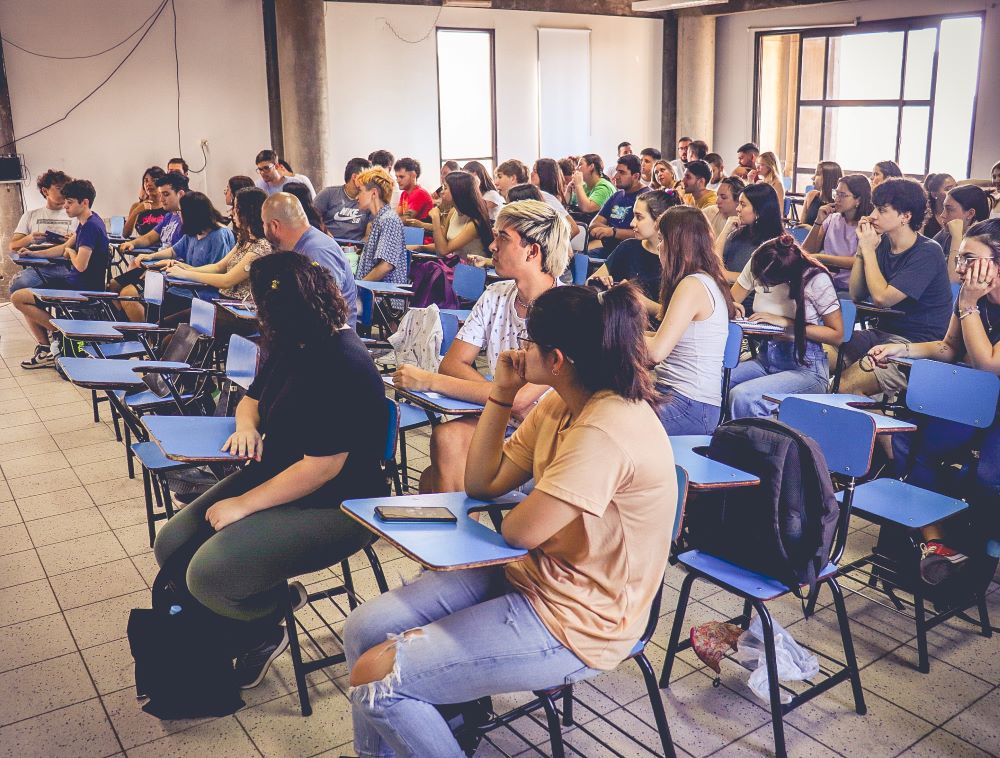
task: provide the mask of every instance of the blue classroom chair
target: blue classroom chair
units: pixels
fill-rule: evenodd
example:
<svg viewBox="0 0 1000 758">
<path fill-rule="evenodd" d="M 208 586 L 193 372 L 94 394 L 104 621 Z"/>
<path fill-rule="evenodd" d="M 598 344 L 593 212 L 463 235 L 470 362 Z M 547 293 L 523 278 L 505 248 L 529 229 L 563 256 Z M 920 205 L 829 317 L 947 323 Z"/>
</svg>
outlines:
<svg viewBox="0 0 1000 758">
<path fill-rule="evenodd" d="M 743 341 L 743 329 L 737 324 L 730 322 L 727 340 L 724 351 L 722 385 L 722 398 L 719 423 L 726 421 L 731 416 L 731 410 L 729 406 L 729 397 L 732 371 L 739 363 Z"/>
<path fill-rule="evenodd" d="M 916 628 L 919 672 L 929 673 L 928 630 L 974 606 L 978 609 L 981 634 L 989 638 L 992 633 L 985 596 L 986 587 L 963 598 L 955 598 L 955 607 L 928 616 L 925 606 L 925 593 L 919 570 L 921 537 L 914 531 L 964 513 L 969 506 L 963 500 L 929 491 L 896 479 L 878 479 L 858 486 L 852 507 L 860 517 L 880 526 L 879 546 L 894 540 L 908 548 L 909 558 L 900 564 L 880 552 L 878 545 L 874 552 L 842 568 L 842 574 L 861 584 L 875 589 L 880 582 L 883 591 L 893 604 L 893 610 L 914 621 Z M 1000 378 L 991 373 L 957 365 L 928 360 L 917 360 L 912 363 L 905 399 L 905 407 L 916 413 L 984 430 L 992 425 L 1000 395 Z M 977 441 L 974 437 L 967 460 L 966 477 L 974 476 Z M 911 462 L 923 441 L 924 431 L 918 428 L 910 452 Z M 897 596 L 898 588 L 912 595 L 912 603 Z M 905 610 L 912 606 L 912 616 Z M 866 579 L 854 577 L 855 572 Z"/>
<path fill-rule="evenodd" d="M 419 227 L 405 226 L 403 236 L 405 245 L 416 245 L 423 244 L 425 235 L 425 230 Z"/>
<path fill-rule="evenodd" d="M 452 286 L 455 293 L 460 300 L 475 303 L 484 292 L 486 280 L 486 269 L 459 262 L 455 268 Z"/>
<path fill-rule="evenodd" d="M 589 256 L 585 253 L 575 253 L 571 261 L 572 267 L 572 280 L 574 285 L 585 285 L 587 280 L 589 269 Z"/>
<path fill-rule="evenodd" d="M 790 396 L 781 404 L 778 419 L 815 440 L 822 450 L 830 471 L 848 478 L 829 561 L 817 578 L 817 593 L 823 585 L 828 586 L 833 596 L 845 658 L 841 668 L 826 679 L 810 686 L 800 694 L 781 686 L 778 680 L 773 624 L 766 603 L 792 592 L 792 588 L 771 577 L 749 570 L 729 561 L 695 549 L 678 555 L 678 561 L 688 572 L 683 582 L 668 644 L 666 658 L 659 682 L 661 687 L 667 687 L 676 653 L 691 646 L 690 640 L 679 641 L 692 585 L 696 579 L 702 579 L 744 600 L 743 614 L 729 621 L 748 629 L 752 609 L 757 611 L 763 629 L 772 723 L 776 755 L 786 756 L 783 716 L 805 702 L 845 680 L 851 681 L 856 712 L 864 716 L 866 708 L 842 590 L 837 581 L 837 565 L 845 549 L 856 479 L 868 473 L 875 440 L 875 422 L 869 415 L 858 411 L 825 406 Z M 791 701 L 783 705 L 781 701 L 781 689 L 792 695 Z"/>
<path fill-rule="evenodd" d="M 845 357 L 844 347 L 852 338 L 857 317 L 857 308 L 853 300 L 841 298 L 839 302 L 841 310 L 843 323 L 843 338 L 838 348 L 837 360 L 835 366 L 831 388 L 831 393 L 838 393 L 842 374 L 844 369 Z"/>
<path fill-rule="evenodd" d="M 805 240 L 807 238 L 810 231 L 810 227 L 796 226 L 789 230 L 789 232 L 796 242 L 801 245 Z"/>
<path fill-rule="evenodd" d="M 285 622 L 289 638 L 289 650 L 291 655 L 302 717 L 308 717 L 313 713 L 305 676 L 311 672 L 344 662 L 346 657 L 343 652 L 328 654 L 310 630 L 295 620 L 296 602 L 290 587 L 287 594 L 289 601 L 285 614 Z M 307 594 L 304 601 L 339 642 L 340 637 L 323 615 L 313 604 L 321 600 L 330 600 L 333 608 L 346 619 L 347 614 L 334 598 L 346 596 L 348 603 L 348 612 L 358 606 L 358 597 L 355 591 L 349 559 L 344 559 L 340 564 L 343 581 L 342 585 Z M 385 398 L 389 414 L 382 464 L 387 478 L 392 480 L 397 494 L 402 494 L 398 468 L 394 462 L 399 428 L 399 408 L 395 401 Z M 362 549 L 371 567 L 379 592 L 384 594 L 389 589 L 381 565 L 372 543 Z M 298 635 L 300 630 L 319 652 L 321 657 L 304 662 Z M 338 503 L 330 507 L 340 507 Z"/>
</svg>

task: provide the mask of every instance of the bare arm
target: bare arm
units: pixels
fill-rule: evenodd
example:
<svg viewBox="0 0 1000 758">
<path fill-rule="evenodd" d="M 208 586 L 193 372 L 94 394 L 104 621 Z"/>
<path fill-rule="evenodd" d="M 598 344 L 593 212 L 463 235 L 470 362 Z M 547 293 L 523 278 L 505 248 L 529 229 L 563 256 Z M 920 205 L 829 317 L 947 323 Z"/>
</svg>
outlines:
<svg viewBox="0 0 1000 758">
<path fill-rule="evenodd" d="M 381 260 L 375 265 L 363 279 L 369 281 L 381 281 L 393 271 L 395 267 L 387 261 Z"/>
<path fill-rule="evenodd" d="M 659 363 L 668 357 L 692 321 L 704 319 L 712 311 L 709 295 L 702 284 L 695 279 L 689 277 L 681 282 L 674 292 L 664 317 L 657 331 L 651 336 L 646 337 L 647 346 L 652 361 Z"/>
</svg>

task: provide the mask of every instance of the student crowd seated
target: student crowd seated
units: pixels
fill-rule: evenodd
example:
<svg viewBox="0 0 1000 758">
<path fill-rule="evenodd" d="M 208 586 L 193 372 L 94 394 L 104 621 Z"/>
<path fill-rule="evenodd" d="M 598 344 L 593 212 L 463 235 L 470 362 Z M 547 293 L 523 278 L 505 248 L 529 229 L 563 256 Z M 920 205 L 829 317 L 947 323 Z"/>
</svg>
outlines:
<svg viewBox="0 0 1000 758">
<path fill-rule="evenodd" d="M 380 465 L 388 421 L 382 381 L 367 350 L 348 322 L 349 309 L 329 272 L 302 255 L 288 252 L 259 258 L 251 267 L 250 280 L 265 346 L 265 360 L 236 411 L 236 430 L 222 449 L 251 457 L 251 464 L 219 482 L 168 521 L 155 540 L 155 557 L 161 566 L 175 554 L 190 555 L 186 580 L 192 595 L 213 612 L 242 623 L 232 627 L 239 654 L 235 663 L 238 681 L 245 689 L 259 684 L 271 663 L 288 645 L 287 629 L 280 623 L 287 605 L 286 579 L 335 565 L 369 544 L 374 537 L 339 510 L 344 499 L 388 495 L 388 488 Z"/>
<path fill-rule="evenodd" d="M 407 226 L 423 226 L 425 229 L 430 222 L 430 212 L 435 206 L 434 201 L 429 193 L 417 183 L 421 173 L 421 167 L 419 162 L 411 158 L 401 158 L 393 164 L 397 183 L 401 192 L 396 211 Z M 441 211 L 447 214 L 447 208 Z"/>
<path fill-rule="evenodd" d="M 109 240 L 103 219 L 92 208 L 97 195 L 93 184 L 87 180 L 77 179 L 66 183 L 60 188 L 66 214 L 77 222 L 77 227 L 66 242 L 55 246 L 48 251 L 49 257 L 61 256 L 70 264 L 65 270 L 43 276 L 43 283 L 46 288 L 61 289 L 103 290 L 109 261 Z M 38 304 L 30 289 L 33 284 L 13 292 L 10 299 L 15 308 L 22 313 L 30 333 L 37 343 L 33 355 L 19 364 L 25 369 L 53 368 L 57 350 L 49 335 L 53 327 L 48 312 Z"/>
<path fill-rule="evenodd" d="M 834 193 L 843 175 L 843 171 L 838 163 L 831 161 L 820 161 L 812 178 L 813 188 L 804 197 L 802 213 L 800 221 L 803 225 L 812 226 L 818 222 L 817 217 L 820 207 L 834 203 Z"/>
<path fill-rule="evenodd" d="M 662 152 L 656 148 L 648 147 L 640 151 L 640 170 L 643 184 L 649 188 L 653 182 L 653 167 L 656 161 L 662 158 Z"/>
<path fill-rule="evenodd" d="M 43 244 L 46 239 L 46 232 L 51 232 L 68 239 L 77 229 L 78 220 L 68 215 L 62 188 L 73 179 L 61 171 L 50 169 L 37 178 L 36 185 L 46 203 L 40 208 L 24 212 L 15 228 L 8 246 L 9 252 L 24 252 L 29 246 Z M 10 293 L 28 287 L 45 287 L 45 275 L 35 268 L 25 268 L 12 278 L 9 289 Z M 32 256 L 58 259 L 63 257 L 63 249 L 57 245 L 44 250 L 31 251 Z M 63 265 L 57 273 L 61 277 L 68 273 Z"/>
<path fill-rule="evenodd" d="M 395 384 L 406 389 L 437 392 L 471 402 L 487 403 L 493 384 L 474 368 L 480 352 L 485 350 L 489 375 L 495 374 L 498 357 L 503 351 L 517 349 L 519 336 L 523 334 L 527 315 L 535 301 L 543 292 L 560 285 L 559 278 L 567 266 L 570 248 L 568 226 L 546 203 L 528 200 L 509 203 L 502 208 L 496 222 L 496 235 L 490 247 L 497 274 L 504 279 L 489 286 L 476 303 L 435 373 L 410 365 L 401 365 L 394 376 Z M 442 492 L 462 490 L 466 456 L 478 419 L 465 417 L 433 426 L 430 445 L 430 467 L 421 475 L 420 492 Z M 547 388 L 529 383 L 518 392 L 512 410 L 512 419 L 515 424 L 525 417 Z"/>
<path fill-rule="evenodd" d="M 691 137 L 683 136 L 678 139 L 676 145 L 676 158 L 670 161 L 674 174 L 678 179 L 683 176 L 686 164 L 690 160 L 689 153 L 689 147 L 692 141 Z"/>
<path fill-rule="evenodd" d="M 878 307 L 896 309 L 900 314 L 879 314 L 878 327 L 853 332 L 852 340 L 843 347 L 847 361 L 853 364 L 843 372 L 841 392 L 873 396 L 880 392 L 891 398 L 906 387 L 906 376 L 896 364 L 884 366 L 860 360 L 872 347 L 887 343 L 925 342 L 944 338 L 952 305 L 952 294 L 945 258 L 940 246 L 919 233 L 927 210 L 926 192 L 918 182 L 908 179 L 887 179 L 877 186 L 873 194 L 874 211 L 858 223 L 858 249 L 850 279 L 850 294 L 855 301 L 870 300 Z"/>
<path fill-rule="evenodd" d="M 958 253 L 959 246 L 966 232 L 970 226 L 989 217 L 989 198 L 983 189 L 974 185 L 964 185 L 950 190 L 945 197 L 940 218 L 942 229 L 933 239 L 939 244 L 949 260 L 949 276 L 953 282 L 961 281 L 961 277 L 955 269 L 953 264 Z"/>
<path fill-rule="evenodd" d="M 735 314 L 734 304 L 718 258 L 713 249 L 712 233 L 704 214 L 692 206 L 681 205 L 667 209 L 659 218 L 660 254 L 663 271 L 660 299 L 659 328 L 647 340 L 650 357 L 656 364 L 657 387 L 665 400 L 658 410 L 659 417 L 668 435 L 712 434 L 720 418 L 723 357 L 728 336 L 729 321 Z"/>
<path fill-rule="evenodd" d="M 749 141 L 737 149 L 737 165 L 732 174 L 748 182 L 750 181 L 750 174 L 755 168 L 760 151 L 757 145 Z"/>
<path fill-rule="evenodd" d="M 571 237 L 575 237 L 579 230 L 577 223 L 569 214 L 561 198 L 565 195 L 565 187 L 562 175 L 555 160 L 542 158 L 535 162 L 530 175 L 530 182 L 539 188 L 544 202 L 548 204 L 569 224 Z"/>
<path fill-rule="evenodd" d="M 598 284 L 606 289 L 617 283 L 629 281 L 638 286 L 649 317 L 656 320 L 660 311 L 660 293 L 663 267 L 660 260 L 659 230 L 657 221 L 666 209 L 682 204 L 680 193 L 673 190 L 652 190 L 637 197 L 633 210 L 632 228 L 636 238 L 623 241 L 608 258 L 604 264 L 590 277 L 589 282 Z"/>
<path fill-rule="evenodd" d="M 687 203 L 700 209 L 704 209 L 717 203 L 717 196 L 715 191 L 706 188 L 712 177 L 712 169 L 704 160 L 698 159 L 687 162 L 682 181 L 686 195 L 685 199 Z"/>
<path fill-rule="evenodd" d="M 833 279 L 838 290 L 847 291 L 858 245 L 857 229 L 859 221 L 872 213 L 872 189 L 868 178 L 860 174 L 851 174 L 841 178 L 837 184 L 833 202 L 823 204 L 819 207 L 813 224 L 801 247 L 808 252 L 814 254 L 821 263 L 842 269 Z"/>
<path fill-rule="evenodd" d="M 584 213 L 592 214 L 598 212 L 616 191 L 614 185 L 604 177 L 604 165 L 603 160 L 598 154 L 590 153 L 582 156 L 578 165 L 577 171 L 572 175 L 572 187 L 569 205 Z"/>
<path fill-rule="evenodd" d="M 151 230 L 131 240 L 122 243 L 119 249 L 124 253 L 131 252 L 136 248 L 144 248 L 157 247 L 161 249 L 167 249 L 180 240 L 183 235 L 180 200 L 189 190 L 188 179 L 177 172 L 170 172 L 155 181 L 160 203 L 166 214 L 159 224 Z M 137 269 L 139 261 L 147 259 L 149 254 L 139 254 L 131 267 Z M 132 283 L 133 278 L 138 280 L 138 276 L 118 279 L 122 285 Z"/>
<path fill-rule="evenodd" d="M 505 204 L 505 200 L 499 192 L 484 165 L 478 161 L 471 161 L 466 163 L 462 170 L 475 176 L 479 182 L 479 189 L 490 215 L 491 220 L 495 220 L 500 208 Z"/>
<path fill-rule="evenodd" d="M 233 175 L 228 181 L 224 189 L 224 199 L 228 210 L 231 211 L 234 205 L 236 194 L 242 189 L 249 187 L 255 187 L 255 181 L 248 176 L 240 175 Z"/>
<path fill-rule="evenodd" d="M 335 238 L 361 241 L 367 236 L 371 215 L 358 207 L 358 187 L 356 183 L 356 177 L 372 165 L 366 158 L 352 158 L 346 165 L 344 175 L 344 184 L 340 186 L 332 186 L 325 188 L 316 195 L 314 204 L 328 232 Z"/>
<path fill-rule="evenodd" d="M 259 152 L 255 158 L 256 170 L 259 175 L 255 185 L 270 195 L 283 191 L 285 185 L 290 182 L 298 182 L 307 186 L 311 197 L 315 197 L 315 190 L 309 178 L 303 174 L 287 173 L 282 173 L 279 168 L 279 158 L 273 150 L 266 149 Z"/>
<path fill-rule="evenodd" d="M 324 234 L 330 235 L 318 210 L 314 204 L 308 187 L 300 182 L 294 181 L 289 181 L 284 187 L 283 191 L 297 198 L 299 201 L 310 225 Z"/>
<path fill-rule="evenodd" d="M 943 211 L 944 200 L 948 192 L 956 186 L 956 180 L 948 173 L 930 173 L 925 177 L 924 185 L 928 198 L 928 214 L 921 233 L 928 237 L 933 238 L 942 230 L 943 225 L 940 218 Z"/>
<path fill-rule="evenodd" d="M 432 232 L 433 244 L 415 245 L 410 248 L 422 252 L 432 252 L 441 257 L 456 256 L 463 260 L 472 255 L 483 256 L 492 240 L 490 215 L 479 189 L 479 182 L 475 177 L 462 171 L 448 173 L 442 186 L 442 198 L 451 208 L 443 218 L 439 207 L 432 207 L 429 213 L 430 223 L 410 222 L 410 225 L 420 226 Z"/>
<path fill-rule="evenodd" d="M 380 168 L 371 168 L 358 175 L 356 179 L 358 190 L 357 200 L 359 209 L 371 216 L 371 231 L 365 243 L 358 265 L 356 276 L 360 279 L 404 284 L 409 282 L 408 254 L 404 244 L 404 227 L 400 218 L 390 206 L 394 184 L 389 174 Z"/>
<path fill-rule="evenodd" d="M 871 178 L 872 190 L 876 188 L 887 179 L 892 178 L 903 178 L 903 174 L 898 164 L 891 160 L 879 161 L 873 168 Z"/>
<path fill-rule="evenodd" d="M 714 248 L 721 260 L 723 256 L 723 251 L 728 235 L 739 225 L 739 198 L 746 186 L 742 179 L 734 176 L 722 178 L 716 190 L 715 204 L 706 206 L 702 210 L 709 222 L 715 238 Z"/>
<path fill-rule="evenodd" d="M 637 197 L 648 189 L 642 183 L 640 160 L 635 155 L 623 155 L 618 160 L 615 175 L 615 183 L 619 190 L 605 203 L 590 225 L 591 249 L 599 252 L 600 257 L 607 258 L 620 242 L 633 236 L 631 225 L 634 204 Z"/>
<path fill-rule="evenodd" d="M 538 690 L 590 678 L 616 667 L 630 652 L 643 631 L 667 561 L 677 491 L 670 443 L 656 419 L 642 335 L 647 319 L 633 288 L 623 284 L 601 294 L 579 286 L 549 290 L 539 296 L 519 334 L 519 346 L 500 355 L 483 413 L 470 442 L 463 486 L 472 497 L 493 498 L 534 480 L 534 490 L 504 518 L 501 531 L 507 543 L 530 550 L 526 557 L 509 565 L 451 572 L 426 572 L 415 581 L 364 603 L 349 616 L 343 633 L 350 677 L 355 749 L 359 755 L 465 756 L 435 704 L 471 701 L 497 693 Z M 506 443 L 504 437 L 515 404 L 526 389 L 547 384 L 554 388 Z M 553 223 L 562 226 L 551 210 L 542 205 Z M 507 205 L 497 220 L 502 227 Z"/>
<path fill-rule="evenodd" d="M 781 165 L 779 160 L 773 152 L 767 151 L 759 154 L 754 170 L 749 173 L 748 183 L 761 183 L 771 187 L 777 195 L 777 204 L 780 214 L 784 216 L 784 198 L 785 192 Z"/>
<path fill-rule="evenodd" d="M 139 199 L 130 208 L 124 224 L 122 234 L 126 237 L 130 237 L 135 233 L 141 236 L 155 228 L 163 221 L 167 211 L 163 208 L 156 183 L 156 181 L 164 176 L 166 172 L 160 166 L 153 166 L 146 169 L 142 177 Z"/>
<path fill-rule="evenodd" d="M 831 276 L 824 266 L 800 249 L 791 234 L 786 233 L 759 246 L 731 289 L 734 302 L 741 303 L 750 291 L 755 292 L 753 321 L 782 327 L 788 339 L 770 338 L 754 359 L 742 362 L 731 371 L 731 400 L 732 418 L 755 416 L 769 417 L 777 405 L 763 398 L 764 393 L 826 393 L 829 382 L 829 366 L 822 345 L 838 346 L 843 339 L 845 327 L 838 298 Z"/>
<path fill-rule="evenodd" d="M 960 245 L 957 264 L 962 284 L 955 312 L 951 316 L 946 335 L 939 341 L 881 344 L 870 349 L 869 354 L 877 366 L 888 367 L 890 357 L 926 358 L 950 363 L 962 361 L 979 370 L 1000 375 L 1000 219 L 990 219 L 970 226 Z M 893 435 L 895 474 L 920 487 L 948 493 L 950 463 L 955 455 L 970 448 L 980 431 L 972 427 L 934 418 L 924 418 L 919 421 L 924 431 L 921 448 L 911 455 L 909 435 Z M 972 504 L 977 543 L 1000 539 L 1000 418 L 999 414 L 978 441 L 979 457 L 973 491 L 968 501 Z M 949 545 L 947 536 L 940 525 L 933 525 L 923 530 L 921 574 L 929 584 L 941 583 L 967 557 Z"/>
<path fill-rule="evenodd" d="M 669 161 L 661 159 L 654 164 L 652 189 L 676 189 L 680 180 L 675 176 L 673 167 Z"/>
<path fill-rule="evenodd" d="M 705 162 L 709 164 L 712 172 L 711 180 L 706 187 L 710 190 L 717 190 L 720 183 L 726 176 L 725 168 L 722 156 L 717 153 L 711 152 L 704 157 Z"/>
<path fill-rule="evenodd" d="M 737 223 L 726 238 L 723 248 L 722 260 L 725 278 L 730 284 L 735 283 L 740 274 L 746 266 L 754 250 L 766 241 L 780 236 L 783 230 L 781 213 L 777 195 L 769 184 L 760 183 L 749 185 L 739 194 Z"/>
</svg>

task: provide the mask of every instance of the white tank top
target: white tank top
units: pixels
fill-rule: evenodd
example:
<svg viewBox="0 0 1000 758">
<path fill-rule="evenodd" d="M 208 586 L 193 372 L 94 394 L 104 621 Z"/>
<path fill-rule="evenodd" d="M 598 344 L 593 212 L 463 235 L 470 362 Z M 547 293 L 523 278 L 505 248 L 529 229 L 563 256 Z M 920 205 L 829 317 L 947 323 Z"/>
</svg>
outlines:
<svg viewBox="0 0 1000 758">
<path fill-rule="evenodd" d="M 713 311 L 708 318 L 690 323 L 669 356 L 656 366 L 657 384 L 665 386 L 693 400 L 716 406 L 721 406 L 722 363 L 728 335 L 729 318 L 724 296 L 715 281 L 705 273 L 697 273 L 685 278 L 695 278 L 706 288 L 713 303 Z"/>
</svg>

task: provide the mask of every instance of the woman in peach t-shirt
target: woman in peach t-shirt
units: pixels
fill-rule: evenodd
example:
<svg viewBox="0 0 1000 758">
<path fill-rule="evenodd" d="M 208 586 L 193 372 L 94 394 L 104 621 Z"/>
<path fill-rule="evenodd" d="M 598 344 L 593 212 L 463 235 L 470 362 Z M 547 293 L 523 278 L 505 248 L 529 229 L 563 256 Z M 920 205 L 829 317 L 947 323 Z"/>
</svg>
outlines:
<svg viewBox="0 0 1000 758">
<path fill-rule="evenodd" d="M 596 676 L 626 658 L 642 632 L 666 565 L 677 494 L 671 447 L 653 408 L 655 397 L 643 334 L 648 319 L 635 286 L 625 283 L 600 294 L 583 287 L 566 286 L 548 290 L 533 303 L 519 350 L 500 354 L 491 393 L 470 446 L 464 484 L 469 495 L 489 500 L 534 480 L 534 489 L 503 521 L 502 534 L 510 544 L 530 550 L 525 558 L 509 565 L 451 572 L 427 572 L 414 582 L 365 603 L 349 616 L 343 637 L 351 676 L 355 748 L 359 756 L 464 756 L 435 704 L 472 701 L 494 694 L 544 689 Z M 503 439 L 516 391 L 527 382 L 550 385 L 554 391 L 547 394 L 508 441 Z"/>
</svg>

